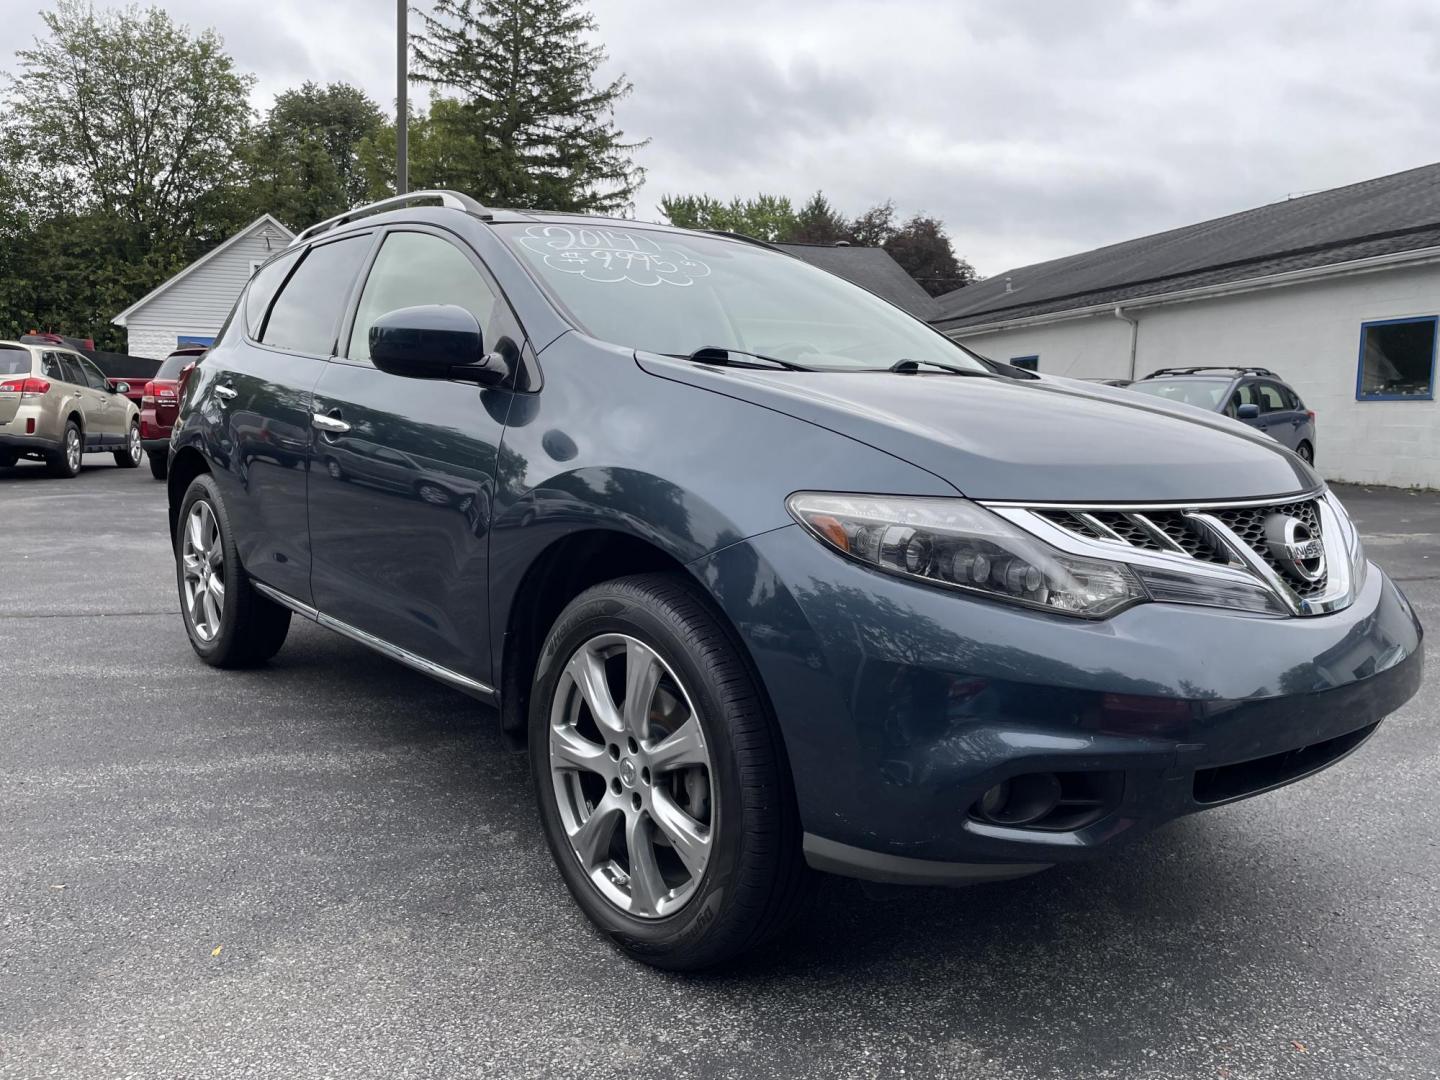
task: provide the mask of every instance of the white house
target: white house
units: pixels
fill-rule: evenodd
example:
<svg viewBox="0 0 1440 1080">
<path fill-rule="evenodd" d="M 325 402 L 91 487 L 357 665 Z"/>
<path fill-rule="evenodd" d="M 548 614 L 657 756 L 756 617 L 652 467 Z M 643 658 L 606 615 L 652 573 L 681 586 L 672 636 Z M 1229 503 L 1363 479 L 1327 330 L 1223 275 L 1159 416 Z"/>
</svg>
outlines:
<svg viewBox="0 0 1440 1080">
<path fill-rule="evenodd" d="M 181 344 L 211 344 L 255 268 L 293 239 L 293 233 L 270 214 L 266 213 L 113 318 L 112 322 L 126 329 L 129 354 L 162 359 Z"/>
<path fill-rule="evenodd" d="M 937 299 L 936 327 L 984 355 L 1057 375 L 1081 378 L 1137 378 L 1163 366 L 1256 365 L 1276 371 L 1317 415 L 1316 465 L 1329 480 L 1440 488 L 1440 406 L 1435 399 L 1437 321 L 1440 317 L 1440 168 L 1439 163 L 1008 272 Z"/>
</svg>

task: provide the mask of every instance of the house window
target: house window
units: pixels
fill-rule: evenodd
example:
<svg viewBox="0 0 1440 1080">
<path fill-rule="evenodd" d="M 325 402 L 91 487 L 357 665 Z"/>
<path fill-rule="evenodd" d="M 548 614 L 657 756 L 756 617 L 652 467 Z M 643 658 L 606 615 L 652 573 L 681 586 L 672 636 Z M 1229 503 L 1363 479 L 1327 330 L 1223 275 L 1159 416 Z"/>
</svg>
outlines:
<svg viewBox="0 0 1440 1080">
<path fill-rule="evenodd" d="M 1437 332 L 1437 317 L 1399 319 L 1362 323 L 1356 394 L 1358 400 L 1428 400 L 1434 397 L 1433 386 Z"/>
<path fill-rule="evenodd" d="M 1015 357 L 1012 357 L 1009 362 L 1012 366 L 1030 371 L 1038 371 L 1039 354 Z"/>
</svg>

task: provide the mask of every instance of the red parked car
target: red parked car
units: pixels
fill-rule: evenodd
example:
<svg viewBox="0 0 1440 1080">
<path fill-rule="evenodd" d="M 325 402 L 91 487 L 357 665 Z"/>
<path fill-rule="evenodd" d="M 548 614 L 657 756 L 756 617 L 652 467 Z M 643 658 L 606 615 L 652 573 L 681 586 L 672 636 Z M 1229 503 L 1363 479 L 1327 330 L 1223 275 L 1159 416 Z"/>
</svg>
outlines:
<svg viewBox="0 0 1440 1080">
<path fill-rule="evenodd" d="M 166 358 L 152 379 L 144 383 L 141 400 L 140 425 L 141 440 L 148 457 L 152 474 L 157 479 L 165 479 L 168 473 L 168 460 L 170 437 L 185 383 L 191 371 L 207 350 L 198 346 L 177 349 Z"/>
</svg>

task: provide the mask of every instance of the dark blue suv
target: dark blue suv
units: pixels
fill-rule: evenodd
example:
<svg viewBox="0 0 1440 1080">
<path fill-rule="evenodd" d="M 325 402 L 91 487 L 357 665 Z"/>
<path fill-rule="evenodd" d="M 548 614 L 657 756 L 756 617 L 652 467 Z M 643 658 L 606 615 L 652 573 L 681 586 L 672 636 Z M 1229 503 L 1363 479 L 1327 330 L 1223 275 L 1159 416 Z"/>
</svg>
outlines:
<svg viewBox="0 0 1440 1080">
<path fill-rule="evenodd" d="M 170 452 L 170 516 L 185 629 L 198 656 L 219 668 L 261 664 L 280 650 L 293 615 L 308 618 L 494 706 L 503 730 L 529 753 L 540 817 L 562 879 L 591 920 L 634 957 L 675 969 L 713 964 L 775 936 L 798 908 L 808 867 L 887 882 L 966 883 L 1008 878 L 1101 853 L 1180 815 L 1265 791 L 1327 767 L 1360 745 L 1419 685 L 1422 631 L 1400 590 L 1367 558 L 1343 506 L 1300 458 L 1237 422 L 1116 389 L 1052 380 L 983 360 L 867 292 L 754 240 L 616 220 L 490 209 L 441 191 L 385 201 L 311 228 L 258 271 L 186 389 Z"/>
<path fill-rule="evenodd" d="M 1129 385 L 1129 389 L 1165 400 L 1182 403 L 1222 414 L 1268 434 L 1310 464 L 1314 463 L 1316 442 L 1315 413 L 1307 408 L 1297 394 L 1272 371 L 1262 367 L 1222 367 L 1163 368 Z"/>
</svg>

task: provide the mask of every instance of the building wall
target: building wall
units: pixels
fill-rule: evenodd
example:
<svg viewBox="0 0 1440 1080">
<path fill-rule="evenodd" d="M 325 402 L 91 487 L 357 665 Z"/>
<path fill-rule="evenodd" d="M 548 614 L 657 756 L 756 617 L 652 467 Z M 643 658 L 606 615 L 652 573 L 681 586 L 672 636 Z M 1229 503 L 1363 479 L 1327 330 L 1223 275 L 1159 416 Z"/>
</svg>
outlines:
<svg viewBox="0 0 1440 1080">
<path fill-rule="evenodd" d="M 290 237 L 269 223 L 261 223 L 223 252 L 164 290 L 127 317 L 127 346 L 131 355 L 162 358 L 175 349 L 179 335 L 210 337 L 217 333 L 251 275 L 253 264 L 263 261 L 289 243 Z"/>
<path fill-rule="evenodd" d="M 1259 365 L 1276 370 L 1317 414 L 1317 467 L 1328 480 L 1440 488 L 1440 401 L 1356 401 L 1355 393 L 1361 324 L 1371 320 L 1440 314 L 1440 268 L 1423 267 L 1374 273 L 1208 300 L 1146 308 L 1130 314 L 1138 319 L 1137 370 L 1140 376 L 1161 367 L 1209 364 Z M 1075 377 L 1128 377 L 1129 326 L 1111 316 L 1095 316 L 1042 327 L 960 337 L 966 344 L 995 359 L 1038 354 L 1040 372 Z"/>
</svg>

